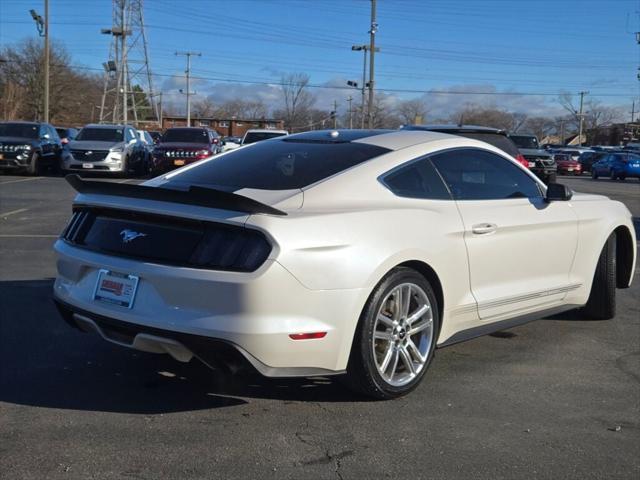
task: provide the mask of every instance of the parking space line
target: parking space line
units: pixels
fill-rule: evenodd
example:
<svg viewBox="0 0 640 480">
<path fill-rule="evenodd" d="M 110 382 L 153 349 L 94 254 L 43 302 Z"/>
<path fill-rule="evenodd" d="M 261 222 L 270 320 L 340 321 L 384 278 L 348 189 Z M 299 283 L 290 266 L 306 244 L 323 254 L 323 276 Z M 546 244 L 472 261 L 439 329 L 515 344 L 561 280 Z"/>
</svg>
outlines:
<svg viewBox="0 0 640 480">
<path fill-rule="evenodd" d="M 4 182 L 0 182 L 0 185 L 23 182 L 37 180 L 44 178 L 45 177 L 31 177 L 29 178 L 20 179 L 16 180 L 12 180 Z"/>
<path fill-rule="evenodd" d="M 0 217 L 5 218 L 11 215 L 24 212 L 30 210 L 27 208 L 21 208 L 23 209 L 19 209 L 12 211 L 4 213 L 0 213 Z"/>
<path fill-rule="evenodd" d="M 32 235 L 26 234 L 0 234 L 0 238 L 57 238 L 60 236 L 58 235 L 42 235 L 36 234 Z"/>
</svg>

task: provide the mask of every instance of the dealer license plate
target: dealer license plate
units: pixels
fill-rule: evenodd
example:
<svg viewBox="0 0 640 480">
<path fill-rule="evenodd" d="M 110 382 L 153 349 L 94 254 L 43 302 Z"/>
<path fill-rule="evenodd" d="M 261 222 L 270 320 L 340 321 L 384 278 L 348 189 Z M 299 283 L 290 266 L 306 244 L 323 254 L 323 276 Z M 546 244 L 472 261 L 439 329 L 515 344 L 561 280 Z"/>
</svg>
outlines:
<svg viewBox="0 0 640 480">
<path fill-rule="evenodd" d="M 94 294 L 94 300 L 106 303 L 115 304 L 127 308 L 132 308 L 136 293 L 139 280 L 139 277 L 133 275 L 123 274 L 101 269 L 99 271 Z"/>
<path fill-rule="evenodd" d="M 84 169 L 90 169 L 94 168 L 94 165 L 91 163 L 83 163 L 82 166 Z"/>
<path fill-rule="evenodd" d="M 569 173 L 570 172 L 573 172 L 575 170 L 572 168 L 568 168 Z"/>
<path fill-rule="evenodd" d="M 181 166 L 185 165 L 185 160 L 174 160 L 174 165 L 177 166 Z"/>
</svg>

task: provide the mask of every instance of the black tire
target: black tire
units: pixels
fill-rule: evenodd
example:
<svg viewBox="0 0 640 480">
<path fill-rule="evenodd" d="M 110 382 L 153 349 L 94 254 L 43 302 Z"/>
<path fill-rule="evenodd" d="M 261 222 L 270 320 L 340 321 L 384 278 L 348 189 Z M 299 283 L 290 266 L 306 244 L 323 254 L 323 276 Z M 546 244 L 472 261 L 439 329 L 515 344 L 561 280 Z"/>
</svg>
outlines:
<svg viewBox="0 0 640 480">
<path fill-rule="evenodd" d="M 30 162 L 26 170 L 27 175 L 36 176 L 40 175 L 42 171 L 42 167 L 39 154 L 36 152 L 34 152 L 31 157 Z"/>
<path fill-rule="evenodd" d="M 618 177 L 619 180 L 624 181 L 626 180 L 626 175 L 624 174 L 620 174 Z"/>
<path fill-rule="evenodd" d="M 399 397 L 408 393 L 417 387 L 431 363 L 434 354 L 440 318 L 439 311 L 435 295 L 431 286 L 427 280 L 415 270 L 404 267 L 397 267 L 387 274 L 376 287 L 370 296 L 363 310 L 355 333 L 346 374 L 341 379 L 350 389 L 376 399 L 391 399 Z M 426 360 L 422 367 L 409 382 L 401 386 L 393 385 L 383 378 L 378 369 L 374 355 L 373 334 L 376 327 L 376 318 L 384 300 L 398 285 L 408 283 L 416 285 L 426 294 L 431 308 L 433 323 L 431 327 L 431 342 L 428 351 L 425 356 Z"/>
<path fill-rule="evenodd" d="M 614 170 L 612 169 L 611 168 L 610 175 L 610 179 L 612 180 L 616 180 L 618 178 Z"/>
<path fill-rule="evenodd" d="M 592 180 L 593 178 L 594 180 L 598 179 L 598 175 L 596 171 L 594 170 L 592 170 L 591 172 L 592 176 Z"/>
<path fill-rule="evenodd" d="M 597 320 L 608 320 L 613 318 L 616 313 L 616 236 L 614 232 L 608 239 L 603 248 L 599 257 L 596 268 L 589 298 L 587 303 L 583 309 L 584 314 L 589 318 Z"/>
</svg>

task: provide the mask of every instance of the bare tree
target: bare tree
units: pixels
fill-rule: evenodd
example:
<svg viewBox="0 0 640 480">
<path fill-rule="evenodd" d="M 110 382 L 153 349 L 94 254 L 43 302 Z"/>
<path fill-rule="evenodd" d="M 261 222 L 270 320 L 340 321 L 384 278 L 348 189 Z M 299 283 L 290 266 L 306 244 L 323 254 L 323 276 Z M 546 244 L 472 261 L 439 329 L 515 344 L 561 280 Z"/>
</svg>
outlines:
<svg viewBox="0 0 640 480">
<path fill-rule="evenodd" d="M 461 110 L 453 114 L 450 119 L 452 122 L 491 127 L 500 129 L 511 130 L 514 124 L 513 114 L 507 111 L 496 108 L 489 108 L 474 104 L 469 104 Z"/>
<path fill-rule="evenodd" d="M 290 73 L 282 76 L 281 81 L 281 87 L 283 95 L 285 128 L 293 129 L 302 125 L 305 123 L 307 114 L 315 102 L 315 98 L 307 89 L 310 79 L 308 75 L 303 73 Z"/>
<path fill-rule="evenodd" d="M 546 117 L 537 116 L 539 117 L 534 117 L 528 118 L 524 124 L 523 129 L 524 130 L 534 135 L 539 139 L 543 138 L 553 131 L 554 127 L 553 119 Z"/>
<path fill-rule="evenodd" d="M 402 102 L 397 106 L 396 111 L 397 114 L 403 124 L 407 124 L 424 123 L 427 112 L 426 104 L 423 100 L 418 98 L 418 99 L 407 100 Z"/>
<path fill-rule="evenodd" d="M 20 119 L 33 120 L 41 118 L 43 105 L 43 81 L 42 66 L 44 53 L 41 43 L 32 38 L 16 46 L 7 46 L 0 51 L 0 55 L 5 61 L 0 64 L 0 112 L 8 119 Z M 62 44 L 55 42 L 51 49 L 50 68 L 50 112 L 51 122 L 68 125 L 80 125 L 91 121 L 91 113 L 100 102 L 102 91 L 102 82 L 100 77 L 84 73 L 70 66 L 70 58 Z"/>
</svg>

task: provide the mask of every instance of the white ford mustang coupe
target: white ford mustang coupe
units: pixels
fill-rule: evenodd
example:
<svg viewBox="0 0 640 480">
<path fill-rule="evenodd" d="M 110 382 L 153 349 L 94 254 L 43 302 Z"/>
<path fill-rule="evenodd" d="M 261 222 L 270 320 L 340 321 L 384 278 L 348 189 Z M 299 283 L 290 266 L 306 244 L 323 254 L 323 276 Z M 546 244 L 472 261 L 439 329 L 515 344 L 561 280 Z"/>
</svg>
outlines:
<svg viewBox="0 0 640 480">
<path fill-rule="evenodd" d="M 353 389 L 377 398 L 394 398 L 415 389 L 433 358 L 434 349 L 578 307 L 585 318 L 609 319 L 615 316 L 615 289 L 630 287 L 636 258 L 636 241 L 631 214 L 623 204 L 598 195 L 575 194 L 560 184 L 545 185 L 503 152 L 483 142 L 451 135 L 421 131 L 348 130 L 309 132 L 265 141 L 188 166 L 137 186 L 67 177 L 77 192 L 71 221 L 55 245 L 58 258 L 54 297 L 63 317 L 76 328 L 97 333 L 110 342 L 149 352 L 168 353 L 182 362 L 196 357 L 208 365 L 248 363 L 266 377 L 341 375 Z"/>
</svg>

